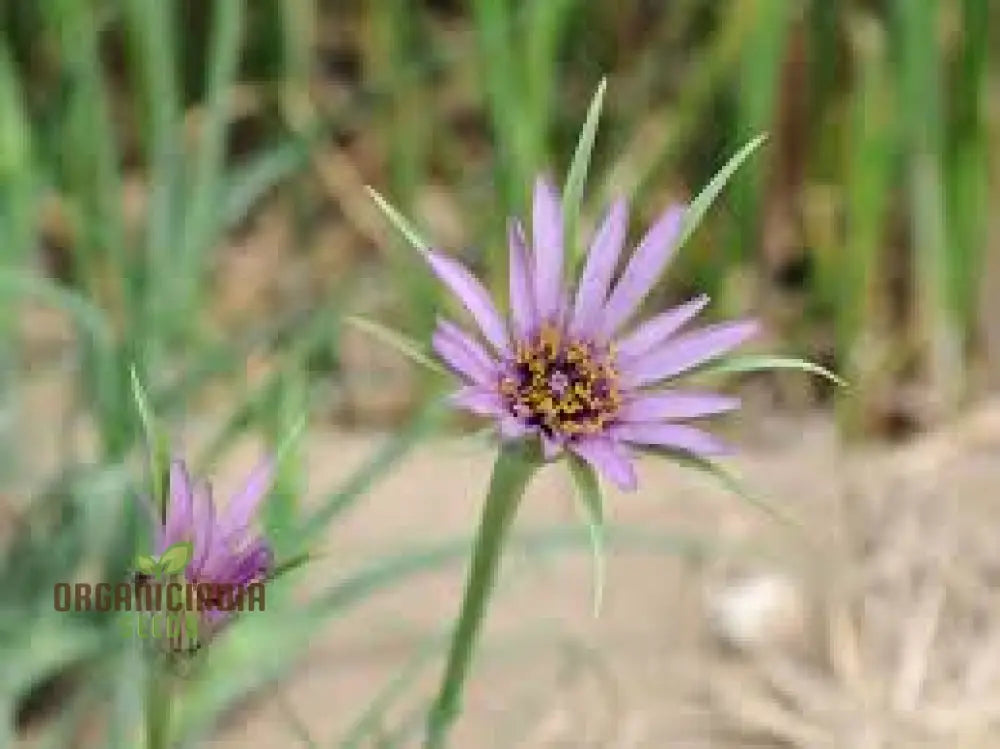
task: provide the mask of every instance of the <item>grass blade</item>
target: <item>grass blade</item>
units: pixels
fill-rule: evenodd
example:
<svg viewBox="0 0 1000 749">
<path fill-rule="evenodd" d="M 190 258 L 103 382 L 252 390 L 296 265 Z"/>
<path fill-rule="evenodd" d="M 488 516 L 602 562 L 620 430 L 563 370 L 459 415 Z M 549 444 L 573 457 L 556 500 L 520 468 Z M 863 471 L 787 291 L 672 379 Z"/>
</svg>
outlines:
<svg viewBox="0 0 1000 749">
<path fill-rule="evenodd" d="M 445 377 L 450 377 L 449 372 L 429 356 L 420 344 L 398 332 L 368 319 L 354 316 L 348 316 L 345 321 L 376 339 L 401 353 L 413 361 L 430 371 Z"/>
<path fill-rule="evenodd" d="M 599 480 L 591 466 L 575 456 L 570 456 L 569 463 L 572 475 L 585 511 L 593 558 L 594 573 L 593 612 L 595 617 L 599 616 L 602 607 L 605 583 L 604 516 L 603 500 Z"/>
<path fill-rule="evenodd" d="M 566 240 L 570 255 L 569 260 L 570 264 L 575 264 L 582 254 L 578 241 L 578 225 L 581 205 L 595 141 L 608 79 L 602 78 L 590 104 L 587 114 L 566 179 L 563 194 L 563 212 Z"/>
</svg>

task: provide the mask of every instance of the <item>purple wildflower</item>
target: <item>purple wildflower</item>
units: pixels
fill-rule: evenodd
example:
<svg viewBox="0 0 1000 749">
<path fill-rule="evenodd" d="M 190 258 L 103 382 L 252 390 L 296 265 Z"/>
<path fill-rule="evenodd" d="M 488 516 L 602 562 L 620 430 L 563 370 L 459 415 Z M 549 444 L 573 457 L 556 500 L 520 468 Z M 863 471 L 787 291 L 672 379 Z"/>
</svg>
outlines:
<svg viewBox="0 0 1000 749">
<path fill-rule="evenodd" d="M 259 505 L 268 492 L 272 476 L 271 462 L 265 462 L 252 473 L 241 491 L 234 495 L 222 511 L 218 512 L 213 500 L 211 487 L 205 480 L 193 483 L 183 461 L 175 460 L 171 463 L 169 477 L 169 495 L 165 523 L 155 523 L 156 554 L 161 556 L 168 547 L 181 542 L 191 542 L 193 549 L 191 559 L 184 573 L 187 583 L 195 584 L 231 585 L 243 590 L 252 583 L 264 582 L 272 568 L 272 552 L 266 539 L 254 532 L 251 526 Z M 210 633 L 226 621 L 231 613 L 216 607 L 206 607 L 199 614 Z"/>
<path fill-rule="evenodd" d="M 673 255 L 684 213 L 683 206 L 670 206 L 645 235 L 614 285 L 612 280 L 626 238 L 627 206 L 624 198 L 616 201 L 595 233 L 575 295 L 571 295 L 564 277 L 564 241 L 561 205 L 556 190 L 545 178 L 538 178 L 534 190 L 531 246 L 518 220 L 509 222 L 510 320 L 504 320 L 481 283 L 459 262 L 435 250 L 424 251 L 431 268 L 470 311 L 488 347 L 447 320 L 440 320 L 433 337 L 433 349 L 465 383 L 452 397 L 455 406 L 496 419 L 502 439 L 517 439 L 538 435 L 546 458 L 556 458 L 564 449 L 576 454 L 625 491 L 637 486 L 630 448 L 668 448 L 704 457 L 727 452 L 724 444 L 710 434 L 681 421 L 732 411 L 741 405 L 737 398 L 658 386 L 738 346 L 758 332 L 758 324 L 750 319 L 723 323 L 680 332 L 709 302 L 704 294 L 633 327 L 628 324 Z"/>
</svg>

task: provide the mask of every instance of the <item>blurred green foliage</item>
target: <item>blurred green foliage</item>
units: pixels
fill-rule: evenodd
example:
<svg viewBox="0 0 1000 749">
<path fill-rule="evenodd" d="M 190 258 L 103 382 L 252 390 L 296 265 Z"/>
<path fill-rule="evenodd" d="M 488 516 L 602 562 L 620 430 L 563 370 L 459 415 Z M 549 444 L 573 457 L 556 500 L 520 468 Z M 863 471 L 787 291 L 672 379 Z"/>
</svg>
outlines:
<svg viewBox="0 0 1000 749">
<path fill-rule="evenodd" d="M 72 684 L 50 741 L 59 747 L 93 704 L 112 704 L 111 745 L 130 745 L 138 664 L 100 616 L 52 616 L 50 583 L 86 574 L 122 575 L 135 549 L 142 426 L 130 395 L 129 368 L 134 364 L 156 412 L 174 429 L 221 390 L 225 413 L 198 464 L 203 471 L 251 432 L 274 447 L 298 417 L 326 407 L 325 395 L 352 365 L 342 345 L 342 313 L 365 304 L 357 279 L 371 274 L 388 287 L 389 311 L 414 336 L 428 332 L 441 298 L 412 252 L 379 223 L 362 187 L 373 183 L 432 237 L 479 248 L 462 253 L 503 292 L 505 218 L 526 213 L 529 184 L 538 169 L 565 175 L 592 90 L 604 74 L 609 83 L 582 210 L 583 236 L 616 191 L 633 200 L 633 232 L 673 197 L 688 199 L 751 134 L 769 132 L 768 145 L 743 169 L 672 270 L 659 293 L 676 298 L 697 286 L 712 291 L 722 312 L 757 310 L 795 349 L 840 371 L 856 385 L 838 406 L 846 434 L 871 434 L 897 406 L 897 387 L 918 382 L 944 414 L 972 394 L 988 318 L 979 299 L 987 269 L 991 144 L 995 144 L 997 7 L 988 0 L 921 1 L 733 0 L 603 0 L 442 0 L 369 2 L 137 0 L 0 0 L 0 521 L 14 532 L 0 535 L 0 746 L 12 736 L 14 719 L 43 685 Z M 274 615 L 236 628 L 184 714 L 192 741 L 253 686 L 286 671 L 319 621 L 427 564 L 428 557 L 400 555 L 347 578 L 311 604 L 309 616 Z M 443 423 L 435 405 L 413 411 L 406 423 L 344 486 L 330 489 L 315 508 L 303 509 L 301 445 L 293 447 L 264 515 L 281 553 L 293 555 L 312 542 L 415 444 Z M 276 274 L 311 278 L 236 322 L 219 322 L 220 298 L 244 281 L 224 271 L 235 238 L 256 232 L 255 218 L 278 203 L 289 229 Z M 23 438 L 28 423 L 67 433 L 52 471 L 31 471 L 34 447 Z M 29 414 L 24 392 L 49 372 L 72 394 L 66 409 Z M 53 357 L 39 354 L 36 308 L 52 308 L 69 331 Z M 338 271 L 317 275 L 316 253 L 334 254 Z M 94 440 L 85 450 L 68 426 L 82 423 Z M 137 219 L 126 210 L 130 191 L 137 189 L 143 206 Z M 250 358 L 268 362 L 264 377 L 246 376 Z M 281 644 L 259 659 L 261 637 Z"/>
</svg>

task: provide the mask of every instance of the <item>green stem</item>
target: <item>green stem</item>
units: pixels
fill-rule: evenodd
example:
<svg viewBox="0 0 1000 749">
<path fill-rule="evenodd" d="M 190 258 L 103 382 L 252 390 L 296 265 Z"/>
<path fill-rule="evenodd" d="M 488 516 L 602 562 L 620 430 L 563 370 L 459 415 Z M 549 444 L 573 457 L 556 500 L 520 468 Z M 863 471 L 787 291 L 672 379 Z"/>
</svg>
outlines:
<svg viewBox="0 0 1000 749">
<path fill-rule="evenodd" d="M 446 734 L 460 709 L 460 701 L 474 645 L 483 619 L 488 598 L 493 589 L 506 535 L 511 525 L 521 498 L 534 471 L 539 465 L 539 459 L 522 443 L 516 443 L 501 448 L 495 464 L 473 554 L 460 616 L 453 636 L 447 665 L 438 696 L 428 718 L 425 742 L 425 749 L 440 749 L 445 746 Z"/>
<path fill-rule="evenodd" d="M 149 667 L 147 688 L 146 721 L 147 749 L 168 749 L 170 745 L 171 690 L 169 681 L 170 677 L 159 664 L 151 663 Z"/>
</svg>

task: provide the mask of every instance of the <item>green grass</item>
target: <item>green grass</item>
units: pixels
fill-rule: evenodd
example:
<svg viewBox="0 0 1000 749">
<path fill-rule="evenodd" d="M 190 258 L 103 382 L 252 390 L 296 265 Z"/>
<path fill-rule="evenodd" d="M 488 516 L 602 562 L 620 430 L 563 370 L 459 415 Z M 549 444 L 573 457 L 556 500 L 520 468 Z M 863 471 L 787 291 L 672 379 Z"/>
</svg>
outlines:
<svg viewBox="0 0 1000 749">
<path fill-rule="evenodd" d="M 130 367 L 134 366 L 158 418 L 174 434 L 220 392 L 227 394 L 205 450 L 189 457 L 206 473 L 249 436 L 276 450 L 299 419 L 318 426 L 343 372 L 342 324 L 358 305 L 355 281 L 377 263 L 395 327 L 423 340 L 444 296 L 411 247 L 324 190 L 316 170 L 336 153 L 366 182 L 412 218 L 427 242 L 443 241 L 431 230 L 454 223 L 467 248 L 450 246 L 506 294 L 505 218 L 514 213 L 526 219 L 535 173 L 566 174 L 595 88 L 607 77 L 597 136 L 587 143 L 587 190 L 569 179 L 576 258 L 611 195 L 623 193 L 632 200 L 631 238 L 675 196 L 691 199 L 734 151 L 762 131 L 770 137 L 713 206 L 659 286 L 657 302 L 703 288 L 716 296 L 713 310 L 770 313 L 772 297 L 786 300 L 794 312 L 766 321 L 774 336 L 794 340 L 794 353 L 821 360 L 852 382 L 837 403 L 845 435 L 875 436 L 886 390 L 916 378 L 948 412 L 976 394 L 973 375 L 985 332 L 998 321 L 984 318 L 980 298 L 989 238 L 989 209 L 998 197 L 989 180 L 989 156 L 997 144 L 988 119 L 996 86 L 997 11 L 988 0 L 884 3 L 865 12 L 843 2 L 772 0 L 673 3 L 477 0 L 449 10 L 427 3 L 212 2 L 192 17 L 176 0 L 56 0 L 39 4 L 0 0 L 0 494 L 32 530 L 0 559 L 0 661 L 8 665 L 0 682 L 0 745 L 10 736 L 13 711 L 32 688 L 78 664 L 84 677 L 50 737 L 56 747 L 93 703 L 113 705 L 121 745 L 127 745 L 139 708 L 131 693 L 138 668 L 99 617 L 53 617 L 45 586 L 93 567 L 121 575 L 140 535 L 131 501 L 143 488 L 143 426 L 131 397 Z M 292 443 L 263 518 L 281 554 L 294 557 L 340 520 L 416 445 L 449 426 L 430 375 L 418 383 L 417 407 L 342 486 L 320 487 L 318 504 L 306 510 L 304 441 Z M 292 206 L 288 246 L 277 248 L 284 268 L 310 282 L 236 325 L 216 322 L 218 299 L 231 280 L 218 271 L 225 252 L 275 206 Z M 250 686 L 289 671 L 300 650 L 277 648 L 264 663 L 250 656 L 270 640 L 263 624 L 235 637 L 223 669 L 206 678 L 208 700 L 191 714 L 190 737 L 201 737 Z M 460 542 L 426 556 L 381 558 L 316 601 L 309 621 L 276 623 L 302 641 L 351 602 L 466 552 Z M 787 254 L 803 256 L 812 272 L 788 290 L 763 254 L 766 208 L 779 196 L 794 221 Z M 68 326 L 70 340 L 48 359 L 25 343 L 22 322 L 37 305 L 53 309 Z M 39 475 L 21 431 L 30 421 L 64 437 L 56 471 Z M 25 395 L 42 374 L 59 380 L 72 395 L 67 412 L 27 414 Z M 808 90 L 796 131 L 782 117 L 792 47 L 802 47 Z M 314 277 L 313 252 L 346 255 L 337 277 Z M 147 212 L 136 222 L 125 212 L 123 194 L 141 183 Z M 775 168 L 787 150 L 801 155 L 789 187 Z M 806 195 L 821 195 L 822 232 L 807 224 Z M 382 720 L 378 703 L 359 721 L 354 739 Z M 82 425 L 94 438 L 91 450 L 73 440 L 68 424 Z M 247 383 L 249 358 L 266 360 L 268 375 Z M 249 115 L 236 112 L 242 96 L 253 101 Z M 333 248 L 322 229 L 342 229 Z"/>
</svg>

